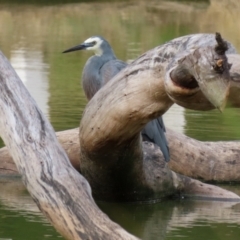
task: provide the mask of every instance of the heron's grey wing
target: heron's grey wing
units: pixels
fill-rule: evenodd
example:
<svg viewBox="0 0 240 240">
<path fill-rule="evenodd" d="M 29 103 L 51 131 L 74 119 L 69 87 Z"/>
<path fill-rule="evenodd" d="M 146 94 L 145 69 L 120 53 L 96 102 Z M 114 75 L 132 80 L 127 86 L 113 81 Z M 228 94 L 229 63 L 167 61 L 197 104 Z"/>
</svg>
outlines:
<svg viewBox="0 0 240 240">
<path fill-rule="evenodd" d="M 170 160 L 170 156 L 169 149 L 165 134 L 165 128 L 164 123 L 162 117 L 160 117 L 158 118 L 153 120 L 148 123 L 142 131 L 141 133 L 143 138 L 143 140 L 152 142 L 158 145 L 160 148 L 162 152 L 166 162 L 167 162 Z"/>
<path fill-rule="evenodd" d="M 104 85 L 119 72 L 128 65 L 124 62 L 120 60 L 115 59 L 115 60 L 108 61 L 108 62 L 104 64 L 100 70 L 100 73 L 102 81 L 102 86 Z"/>
</svg>

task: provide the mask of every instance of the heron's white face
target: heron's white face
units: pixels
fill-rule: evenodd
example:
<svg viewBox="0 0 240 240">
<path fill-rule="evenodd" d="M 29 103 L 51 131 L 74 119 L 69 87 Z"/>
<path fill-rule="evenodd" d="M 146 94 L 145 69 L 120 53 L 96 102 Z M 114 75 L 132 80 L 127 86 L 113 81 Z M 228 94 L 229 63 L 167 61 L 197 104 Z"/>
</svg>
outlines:
<svg viewBox="0 0 240 240">
<path fill-rule="evenodd" d="M 94 45 L 90 47 L 87 47 L 86 50 L 90 50 L 94 52 L 96 55 L 100 56 L 102 55 L 102 51 L 101 47 L 100 47 L 103 41 L 103 40 L 97 37 L 91 37 L 84 41 L 84 43 L 94 43 Z"/>
</svg>

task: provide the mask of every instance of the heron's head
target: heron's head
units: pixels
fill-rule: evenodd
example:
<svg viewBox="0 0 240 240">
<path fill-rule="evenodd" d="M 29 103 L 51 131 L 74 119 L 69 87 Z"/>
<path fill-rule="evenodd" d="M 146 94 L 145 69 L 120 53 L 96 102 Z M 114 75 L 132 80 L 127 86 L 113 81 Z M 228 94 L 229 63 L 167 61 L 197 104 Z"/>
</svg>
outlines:
<svg viewBox="0 0 240 240">
<path fill-rule="evenodd" d="M 100 56 L 109 51 L 110 50 L 111 52 L 111 47 L 107 41 L 103 37 L 97 36 L 93 36 L 89 38 L 82 43 L 76 46 L 71 48 L 64 51 L 62 52 L 65 53 L 66 53 L 79 50 L 88 50 L 93 51 L 95 55 Z"/>
</svg>

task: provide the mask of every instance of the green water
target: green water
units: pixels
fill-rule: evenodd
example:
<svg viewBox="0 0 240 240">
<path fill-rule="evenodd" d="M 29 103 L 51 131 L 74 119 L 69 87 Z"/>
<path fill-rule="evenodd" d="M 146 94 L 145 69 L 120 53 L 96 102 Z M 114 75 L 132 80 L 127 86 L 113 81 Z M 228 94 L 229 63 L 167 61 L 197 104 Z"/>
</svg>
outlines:
<svg viewBox="0 0 240 240">
<path fill-rule="evenodd" d="M 37 1 L 31 0 L 20 1 L 0 0 L 0 48 L 9 59 L 26 86 L 42 110 L 48 117 L 56 131 L 78 127 L 79 123 L 86 101 L 79 82 L 82 68 L 90 55 L 89 51 L 64 54 L 60 54 L 63 50 L 76 45 L 93 35 L 102 35 L 110 42 L 118 58 L 127 61 L 135 58 L 142 53 L 173 38 L 186 34 L 202 32 L 219 32 L 239 49 L 240 2 L 234 0 L 186 1 L 101 1 Z M 152 239 L 171 240 L 179 239 L 196 240 L 205 238 L 211 240 L 240 240 L 240 204 L 215 202 L 192 201 L 184 200 L 174 200 L 147 205 L 98 203 L 99 205 L 112 219 L 120 224 L 130 232 L 146 240 Z M 47 222 L 38 210 L 18 178 L 14 179 L 4 179 L 0 179 L 0 240 L 12 239 L 16 240 L 55 239 L 61 238 Z M 227 108 L 222 115 L 218 111 L 200 112 L 185 110 L 175 105 L 164 117 L 165 123 L 168 127 L 200 140 L 236 140 L 240 139 L 239 109 L 233 108 Z M 238 186 L 225 186 L 236 192 L 240 192 Z"/>
<path fill-rule="evenodd" d="M 123 227 L 133 234 L 143 239 L 150 240 L 178 240 L 182 239 L 189 240 L 201 240 L 205 238 L 209 240 L 224 240 L 229 239 L 234 240 L 238 240 L 240 235 L 240 203 L 212 201 L 192 201 L 183 199 L 179 200 L 170 200 L 154 204 L 129 204 L 107 203 L 99 202 L 98 205 L 113 221 L 117 222 Z M 20 240 L 62 239 L 41 214 L 22 184 L 19 178 L 0 178 L 0 239 L 3 240 L 11 239 Z M 240 193 L 238 186 L 224 186 L 231 190 Z"/>
</svg>

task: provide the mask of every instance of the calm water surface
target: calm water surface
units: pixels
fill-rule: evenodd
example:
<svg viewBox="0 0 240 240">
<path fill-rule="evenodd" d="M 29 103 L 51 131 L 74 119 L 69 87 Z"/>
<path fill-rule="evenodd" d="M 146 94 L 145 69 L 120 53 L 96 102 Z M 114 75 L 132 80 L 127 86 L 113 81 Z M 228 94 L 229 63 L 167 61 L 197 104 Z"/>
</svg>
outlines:
<svg viewBox="0 0 240 240">
<path fill-rule="evenodd" d="M 78 126 L 86 102 L 83 92 L 79 83 L 81 71 L 90 53 L 86 52 L 78 52 L 61 55 L 63 50 L 76 45 L 93 35 L 101 35 L 108 39 L 115 51 L 118 58 L 127 61 L 135 58 L 142 53 L 173 38 L 191 33 L 206 32 L 220 32 L 240 50 L 239 24 L 240 2 L 232 0 L 188 1 L 104 1 L 84 3 L 77 1 L 17 1 L 0 0 L 0 48 L 11 62 L 23 82 L 53 125 L 56 131 L 73 128 Z M 100 207 L 114 220 L 134 234 L 144 239 L 160 239 L 164 240 L 183 239 L 199 240 L 204 238 L 211 240 L 240 240 L 240 204 L 207 201 L 173 200 L 152 205 L 99 203 Z M 38 210 L 18 178 L 14 179 L 1 178 L 0 183 L 0 240 L 13 239 L 19 240 L 34 239 L 56 239 L 61 238 L 47 222 Z M 189 111 L 175 105 L 164 117 L 167 126 L 178 131 L 200 140 L 236 140 L 240 139 L 239 109 L 228 107 L 222 115 L 217 111 L 203 112 Z M 225 186 L 236 192 L 240 192 L 238 186 Z"/>
</svg>

